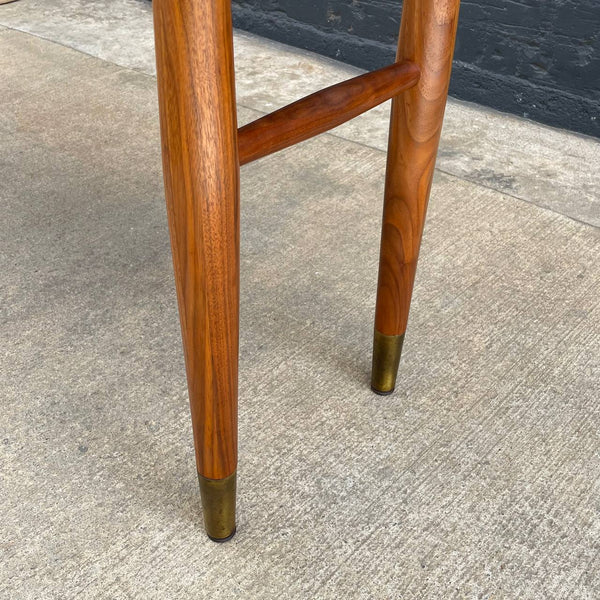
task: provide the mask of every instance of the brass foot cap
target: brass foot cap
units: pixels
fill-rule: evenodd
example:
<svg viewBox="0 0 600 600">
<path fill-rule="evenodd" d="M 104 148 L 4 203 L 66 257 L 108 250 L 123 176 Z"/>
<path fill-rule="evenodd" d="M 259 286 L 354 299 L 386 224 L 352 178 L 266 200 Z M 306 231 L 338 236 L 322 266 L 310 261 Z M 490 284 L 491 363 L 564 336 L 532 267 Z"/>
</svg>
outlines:
<svg viewBox="0 0 600 600">
<path fill-rule="evenodd" d="M 374 392 L 380 395 L 388 395 L 394 392 L 404 338 L 404 334 L 398 335 L 385 335 L 375 330 L 374 334 L 371 388 Z"/>
<path fill-rule="evenodd" d="M 198 474 L 206 532 L 209 538 L 216 542 L 226 542 L 234 536 L 236 531 L 235 513 L 236 497 L 236 472 L 223 479 L 210 479 Z"/>
</svg>

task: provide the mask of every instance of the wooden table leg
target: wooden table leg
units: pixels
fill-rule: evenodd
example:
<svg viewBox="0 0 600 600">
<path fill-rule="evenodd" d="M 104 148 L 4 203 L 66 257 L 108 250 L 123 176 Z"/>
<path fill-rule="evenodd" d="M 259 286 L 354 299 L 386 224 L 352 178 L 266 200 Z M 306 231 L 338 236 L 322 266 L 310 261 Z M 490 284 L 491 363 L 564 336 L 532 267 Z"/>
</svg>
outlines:
<svg viewBox="0 0 600 600">
<path fill-rule="evenodd" d="M 165 189 L 197 462 L 206 528 L 210 539 L 223 542 L 235 533 L 235 476 L 237 460 L 237 403 L 239 292 L 239 173 L 230 0 L 154 0 L 155 37 Z"/>
<path fill-rule="evenodd" d="M 419 251 L 449 85 L 460 0 L 404 0 L 397 59 L 414 61 L 421 69 L 419 84 L 393 99 L 390 128 L 376 310 L 372 377 L 371 385 L 374 392 L 388 394 L 394 390 L 401 351 L 407 324 Z"/>
</svg>

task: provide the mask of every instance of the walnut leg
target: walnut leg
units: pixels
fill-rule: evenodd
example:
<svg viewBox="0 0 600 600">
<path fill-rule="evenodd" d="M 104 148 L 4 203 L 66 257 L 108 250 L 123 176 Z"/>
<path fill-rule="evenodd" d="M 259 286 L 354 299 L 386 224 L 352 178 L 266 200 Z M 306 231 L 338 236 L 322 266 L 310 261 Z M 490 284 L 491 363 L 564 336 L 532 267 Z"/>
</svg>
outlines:
<svg viewBox="0 0 600 600">
<path fill-rule="evenodd" d="M 215 541 L 225 541 L 235 533 L 235 476 L 237 460 L 237 409 L 239 286 L 239 173 L 230 0 L 153 0 L 165 190 L 197 462 L 207 534 Z"/>
<path fill-rule="evenodd" d="M 379 269 L 376 310 L 371 389 L 380 394 L 389 394 L 394 390 L 402 346 L 406 329 L 419 251 L 448 91 L 460 0 L 404 0 L 397 59 L 414 61 L 421 68 L 421 77 L 417 85 L 393 99 L 390 127 Z"/>
</svg>

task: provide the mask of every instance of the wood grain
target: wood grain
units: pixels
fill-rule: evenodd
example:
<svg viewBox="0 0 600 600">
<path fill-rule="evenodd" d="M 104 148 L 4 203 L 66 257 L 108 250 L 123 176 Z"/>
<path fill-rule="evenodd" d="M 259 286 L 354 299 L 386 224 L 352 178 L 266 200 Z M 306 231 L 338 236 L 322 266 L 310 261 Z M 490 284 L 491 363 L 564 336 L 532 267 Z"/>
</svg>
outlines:
<svg viewBox="0 0 600 600">
<path fill-rule="evenodd" d="M 159 98 L 165 189 L 198 469 L 200 474 L 210 479 L 223 479 L 235 471 L 237 459 L 237 400 L 239 289 L 239 176 L 231 17 L 229 0 L 153 0 Z"/>
<path fill-rule="evenodd" d="M 245 164 L 295 144 L 340 125 L 415 85 L 419 78 L 419 68 L 413 63 L 405 61 L 395 63 L 379 70 L 364 74 L 324 89 L 299 100 L 240 128 L 238 136 L 240 165 Z"/>
<path fill-rule="evenodd" d="M 404 0 L 397 61 L 411 61 L 419 66 L 421 74 L 418 84 L 393 100 L 390 126 L 376 310 L 375 329 L 385 335 L 402 335 L 406 329 L 423 229 L 448 92 L 460 0 Z"/>
</svg>

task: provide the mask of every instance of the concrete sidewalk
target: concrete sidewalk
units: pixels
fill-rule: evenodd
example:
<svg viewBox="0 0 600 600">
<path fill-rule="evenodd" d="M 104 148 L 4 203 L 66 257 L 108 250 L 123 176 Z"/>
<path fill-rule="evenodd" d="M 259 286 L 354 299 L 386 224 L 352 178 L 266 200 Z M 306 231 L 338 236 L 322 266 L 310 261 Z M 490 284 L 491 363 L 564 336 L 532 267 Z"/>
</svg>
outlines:
<svg viewBox="0 0 600 600">
<path fill-rule="evenodd" d="M 223 546 L 206 540 L 202 528 L 162 185 L 150 7 L 143 1 L 23 0 L 0 7 L 0 302 L 1 392 L 0 597 L 9 599 L 350 598 L 598 598 L 600 594 L 600 299 L 600 142 L 462 103 L 450 102 L 435 179 L 397 393 L 387 398 L 373 396 L 368 387 L 388 107 L 380 108 L 333 132 L 242 168 L 242 219 L 239 516 L 238 536 Z M 240 123 L 358 71 L 352 68 L 239 32 L 236 47 Z"/>
</svg>

